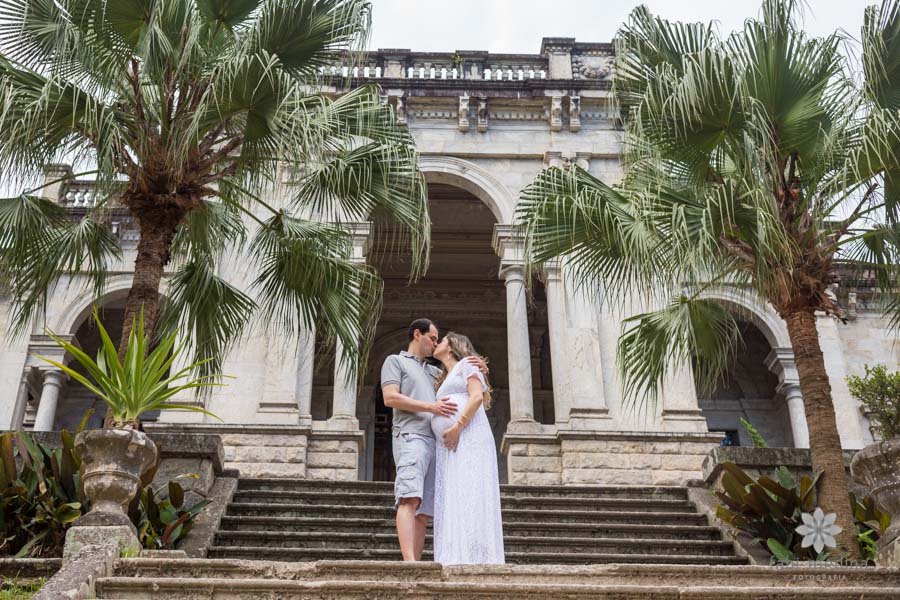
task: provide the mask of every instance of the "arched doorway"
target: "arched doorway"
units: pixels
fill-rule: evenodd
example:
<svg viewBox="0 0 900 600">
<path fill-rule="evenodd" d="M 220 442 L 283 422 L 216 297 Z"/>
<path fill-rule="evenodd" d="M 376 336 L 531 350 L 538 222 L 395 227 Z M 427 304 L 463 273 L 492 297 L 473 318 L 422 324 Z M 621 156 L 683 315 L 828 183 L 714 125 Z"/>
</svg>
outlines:
<svg viewBox="0 0 900 600">
<path fill-rule="evenodd" d="M 496 216 L 488 205 L 469 191 L 448 183 L 432 182 L 428 186 L 430 213 L 432 221 L 430 263 L 426 275 L 413 284 L 409 283 L 410 255 L 397 252 L 396 241 L 389 223 L 375 223 L 376 229 L 368 260 L 384 279 L 384 304 L 365 374 L 360 383 L 357 404 L 360 427 L 366 431 L 366 450 L 360 458 L 360 479 L 392 480 L 394 475 L 391 451 L 391 411 L 383 405 L 380 388 L 380 369 L 385 357 L 406 348 L 406 328 L 414 318 L 427 317 L 436 322 L 440 332 L 457 331 L 470 337 L 478 351 L 488 357 L 494 404 L 488 412 L 498 449 L 500 477 L 506 477 L 505 457 L 499 451 L 500 442 L 510 419 L 507 368 L 507 317 L 506 288 L 499 276 L 500 260 L 492 245 Z M 553 405 L 545 297 L 542 289 L 537 289 L 529 310 L 529 326 L 536 419 L 541 422 L 553 422 Z M 313 398 L 328 396 L 317 391 Z"/>
<path fill-rule="evenodd" d="M 752 442 L 746 429 L 741 423 L 741 418 L 745 419 L 757 430 L 770 447 L 795 447 L 788 405 L 779 389 L 779 377 L 770 370 L 772 348 L 767 338 L 759 328 L 749 321 L 739 320 L 738 324 L 741 332 L 741 346 L 731 359 L 731 363 L 713 391 L 704 392 L 698 384 L 698 403 L 711 431 L 725 431 L 725 445 L 751 446 Z"/>
</svg>

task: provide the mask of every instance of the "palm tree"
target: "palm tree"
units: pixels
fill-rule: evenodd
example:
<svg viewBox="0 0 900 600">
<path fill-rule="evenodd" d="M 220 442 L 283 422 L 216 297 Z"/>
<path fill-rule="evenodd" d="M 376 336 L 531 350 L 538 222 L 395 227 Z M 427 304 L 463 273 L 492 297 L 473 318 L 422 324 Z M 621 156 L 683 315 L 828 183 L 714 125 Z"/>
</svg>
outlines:
<svg viewBox="0 0 900 600">
<path fill-rule="evenodd" d="M 603 299 L 626 308 L 633 301 L 652 308 L 626 320 L 618 347 L 618 363 L 629 400 L 649 408 L 666 374 L 675 365 L 696 357 L 695 375 L 702 386 L 711 387 L 721 376 L 740 338 L 734 315 L 703 295 L 711 287 L 723 284 L 767 300 L 784 320 L 793 346 L 808 425 L 813 469 L 822 472 L 817 497 L 822 507 L 837 513 L 842 552 L 858 556 L 838 428 L 816 327 L 816 312 L 841 318 L 844 311 L 827 292 L 841 266 L 876 279 L 886 310 L 897 325 L 900 243 L 900 2 L 892 0 L 866 10 L 862 41 L 864 82 L 858 83 L 840 49 L 843 37 L 808 38 L 798 27 L 799 1 L 765 0 L 760 16 L 723 40 L 710 25 L 669 22 L 652 16 L 645 7 L 636 8 L 618 34 L 614 94 L 625 119 L 624 179 L 611 187 L 580 168 L 546 169 L 522 193 L 518 214 L 533 265 L 561 257 L 577 285 L 604 289 Z"/>
<path fill-rule="evenodd" d="M 312 324 L 328 339 L 338 339 L 345 350 L 341 359 L 356 363 L 363 355 L 368 332 L 380 306 L 380 281 L 371 269 L 351 262 L 351 235 L 340 223 L 387 218 L 399 222 L 401 235 L 412 246 L 414 275 L 425 263 L 429 229 L 425 187 L 411 135 L 397 121 L 374 87 L 361 86 L 340 96 L 324 94 L 323 67 L 339 56 L 349 57 L 364 42 L 370 22 L 370 4 L 361 0 L 8 0 L 0 8 L 0 167 L 5 183 L 22 186 L 49 165 L 63 160 L 90 165 L 101 200 L 80 218 L 32 191 L 0 201 L 0 282 L 8 288 L 13 304 L 13 332 L 21 332 L 43 308 L 62 274 L 81 273 L 100 295 L 114 260 L 121 256 L 119 241 L 107 225 L 112 211 L 127 211 L 139 232 L 133 282 L 128 295 L 119 353 L 124 355 L 134 317 L 143 309 L 147 333 L 181 324 L 205 373 L 218 373 L 221 356 L 256 312 L 264 322 L 296 331 L 303 324 Z M 249 261 L 253 285 L 244 291 L 218 276 L 217 264 L 236 253 Z M 160 307 L 160 287 L 166 267 L 172 268 L 166 303 Z"/>
</svg>

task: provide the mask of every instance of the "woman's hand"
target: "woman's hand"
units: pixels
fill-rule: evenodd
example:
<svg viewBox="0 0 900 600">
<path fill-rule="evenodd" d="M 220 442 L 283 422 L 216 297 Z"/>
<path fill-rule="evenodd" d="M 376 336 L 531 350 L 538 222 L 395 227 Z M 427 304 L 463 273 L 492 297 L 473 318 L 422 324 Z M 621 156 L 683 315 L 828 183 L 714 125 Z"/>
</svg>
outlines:
<svg viewBox="0 0 900 600">
<path fill-rule="evenodd" d="M 458 444 L 461 431 L 461 427 L 458 421 L 446 430 L 443 435 L 443 441 L 445 446 L 451 451 L 455 451 Z"/>
</svg>

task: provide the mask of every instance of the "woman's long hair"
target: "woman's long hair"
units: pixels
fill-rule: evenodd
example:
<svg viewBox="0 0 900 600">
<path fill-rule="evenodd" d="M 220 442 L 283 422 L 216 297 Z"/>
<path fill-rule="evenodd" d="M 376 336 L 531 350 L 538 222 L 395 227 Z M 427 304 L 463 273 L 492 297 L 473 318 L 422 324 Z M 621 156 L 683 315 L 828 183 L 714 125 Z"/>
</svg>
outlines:
<svg viewBox="0 0 900 600">
<path fill-rule="evenodd" d="M 448 340 L 450 351 L 456 360 L 460 361 L 469 356 L 478 356 L 487 364 L 487 359 L 477 354 L 471 341 L 467 336 L 450 331 L 444 337 Z M 490 408 L 491 404 L 491 394 L 492 388 L 486 376 L 484 376 L 486 388 L 483 395 L 483 405 L 486 410 Z M 446 368 L 442 366 L 442 374 L 436 379 L 435 386 L 436 391 L 446 378 L 448 374 Z"/>
</svg>

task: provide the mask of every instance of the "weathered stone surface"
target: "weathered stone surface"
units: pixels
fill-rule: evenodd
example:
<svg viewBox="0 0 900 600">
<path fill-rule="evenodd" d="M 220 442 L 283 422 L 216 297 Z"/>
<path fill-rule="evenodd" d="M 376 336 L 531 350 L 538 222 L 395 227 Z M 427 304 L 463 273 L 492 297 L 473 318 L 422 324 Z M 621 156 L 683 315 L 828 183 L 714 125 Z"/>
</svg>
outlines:
<svg viewBox="0 0 900 600">
<path fill-rule="evenodd" d="M 896 561 L 900 556 L 897 545 L 900 540 L 900 440 L 889 440 L 869 445 L 864 448 L 853 457 L 851 464 L 852 475 L 855 481 L 871 490 L 876 503 L 891 516 L 891 524 L 882 534 L 878 542 L 880 566 L 900 566 Z"/>
<path fill-rule="evenodd" d="M 76 524 L 67 531 L 63 553 L 63 564 L 73 559 L 79 560 L 79 554 L 91 547 L 105 547 L 112 543 L 116 548 L 119 554 L 127 554 L 137 555 L 141 550 L 140 543 L 133 527 L 113 525 L 107 526 L 80 526 Z"/>
<path fill-rule="evenodd" d="M 0 580 L 5 581 L 12 581 L 18 579 L 30 579 L 49 578 L 59 570 L 62 562 L 60 558 L 0 558 Z"/>
<path fill-rule="evenodd" d="M 305 463 L 229 463 L 229 466 L 239 469 L 241 476 L 246 477 L 306 477 L 306 467 Z"/>
<path fill-rule="evenodd" d="M 75 450 L 82 459 L 82 472 L 81 479 L 85 494 L 91 501 L 91 510 L 77 520 L 77 524 L 88 526 L 120 525 L 135 530 L 125 511 L 128 505 L 140 490 L 142 479 L 156 462 L 157 448 L 146 433 L 125 429 L 100 429 L 80 432 L 75 439 Z"/>
<path fill-rule="evenodd" d="M 64 559 L 62 568 L 52 576 L 32 600 L 79 600 L 95 597 L 95 584 L 98 579 L 112 574 L 115 561 L 120 553 L 120 547 L 115 540 L 95 538 L 92 540 L 99 543 L 71 547 L 72 554 L 69 560 Z M 82 540 L 89 541 L 86 534 Z M 67 549 L 69 547 L 67 535 Z"/>
<path fill-rule="evenodd" d="M 225 447 L 234 446 L 266 446 L 305 447 L 307 443 L 307 436 L 302 434 L 256 433 L 237 433 L 229 432 L 221 434 L 222 440 Z"/>
<path fill-rule="evenodd" d="M 184 459 L 193 458 L 211 460 L 215 475 L 220 473 L 225 461 L 223 444 L 221 436 L 215 434 L 197 433 L 180 433 L 157 431 L 150 434 L 150 437 L 158 447 L 161 461 L 169 459 Z"/>
<path fill-rule="evenodd" d="M 153 484 L 154 489 L 163 488 L 165 493 L 165 486 L 170 481 L 176 481 L 189 495 L 199 498 L 206 497 L 216 478 L 214 465 L 213 461 L 207 458 L 168 458 L 162 460 L 154 477 Z M 189 499 L 191 503 L 197 500 L 193 498 Z"/>
<path fill-rule="evenodd" d="M 193 526 L 181 545 L 181 549 L 191 558 L 201 558 L 206 556 L 208 547 L 212 544 L 216 531 L 219 527 L 228 505 L 237 488 L 238 482 L 237 478 L 219 477 L 209 491 L 208 498 L 212 501 L 194 521 Z"/>
<path fill-rule="evenodd" d="M 307 457 L 307 464 L 308 468 L 335 468 L 342 469 L 357 468 L 358 460 L 356 453 L 327 452 L 311 451 Z"/>
<path fill-rule="evenodd" d="M 244 445 L 242 446 L 226 446 L 225 456 L 228 463 L 243 462 L 299 463 L 306 462 L 307 446 L 255 446 Z"/>
</svg>

